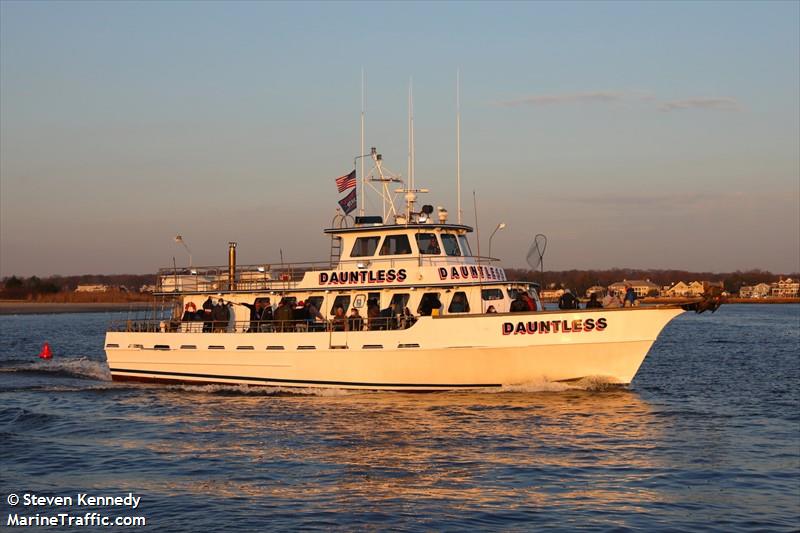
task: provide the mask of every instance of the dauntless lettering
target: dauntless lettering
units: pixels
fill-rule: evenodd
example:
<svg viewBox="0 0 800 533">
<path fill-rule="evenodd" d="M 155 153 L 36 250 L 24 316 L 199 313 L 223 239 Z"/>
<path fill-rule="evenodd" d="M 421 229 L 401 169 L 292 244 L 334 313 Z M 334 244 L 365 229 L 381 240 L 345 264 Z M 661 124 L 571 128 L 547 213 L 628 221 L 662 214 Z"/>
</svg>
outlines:
<svg viewBox="0 0 800 533">
<path fill-rule="evenodd" d="M 503 269 L 495 267 L 477 266 L 462 266 L 458 267 L 442 267 L 438 268 L 438 273 L 441 280 L 449 279 L 453 280 L 466 279 L 479 279 L 477 278 L 495 280 L 506 281 L 505 273 Z"/>
<path fill-rule="evenodd" d="M 406 280 L 407 276 L 406 269 L 384 269 L 373 271 L 362 271 L 321 272 L 319 275 L 319 285 L 334 284 L 352 284 L 381 283 L 402 282 Z"/>
<path fill-rule="evenodd" d="M 564 320 L 516 322 L 516 324 L 509 322 L 502 323 L 502 331 L 503 335 L 518 334 L 536 334 L 581 332 L 602 331 L 607 328 L 607 321 L 605 317 L 595 319 L 577 320 L 568 321 Z"/>
</svg>

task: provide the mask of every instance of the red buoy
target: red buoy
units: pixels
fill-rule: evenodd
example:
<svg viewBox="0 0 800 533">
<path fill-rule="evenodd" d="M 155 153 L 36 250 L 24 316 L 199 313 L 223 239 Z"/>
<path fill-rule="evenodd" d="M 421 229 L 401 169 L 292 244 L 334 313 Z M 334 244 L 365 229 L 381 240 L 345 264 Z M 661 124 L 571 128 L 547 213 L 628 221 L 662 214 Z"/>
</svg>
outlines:
<svg viewBox="0 0 800 533">
<path fill-rule="evenodd" d="M 51 359 L 52 357 L 52 353 L 48 342 L 45 342 L 39 355 L 39 358 L 44 359 Z"/>
</svg>

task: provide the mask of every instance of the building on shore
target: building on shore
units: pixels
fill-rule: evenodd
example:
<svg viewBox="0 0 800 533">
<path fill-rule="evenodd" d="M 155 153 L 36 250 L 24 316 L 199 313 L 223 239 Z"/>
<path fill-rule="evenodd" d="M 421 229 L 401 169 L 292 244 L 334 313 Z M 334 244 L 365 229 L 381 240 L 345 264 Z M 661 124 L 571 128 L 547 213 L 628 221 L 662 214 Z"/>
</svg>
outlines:
<svg viewBox="0 0 800 533">
<path fill-rule="evenodd" d="M 616 293 L 624 295 L 628 286 L 631 286 L 639 298 L 650 296 L 660 296 L 660 287 L 649 280 L 623 280 L 609 285 L 608 290 L 609 293 Z"/>
<path fill-rule="evenodd" d="M 739 293 L 739 297 L 744 298 L 764 298 L 769 296 L 771 288 L 770 284 L 764 283 L 758 283 L 760 284 L 749 286 L 741 286 Z"/>
<path fill-rule="evenodd" d="M 590 287 L 586 290 L 585 294 L 586 298 L 590 298 L 592 294 L 598 294 L 598 298 L 603 298 L 606 294 L 606 288 L 598 285 Z"/>
<path fill-rule="evenodd" d="M 784 298 L 798 297 L 800 293 L 800 280 L 794 280 L 791 278 L 781 279 L 776 283 L 771 284 L 770 289 L 770 293 L 771 297 Z"/>
<path fill-rule="evenodd" d="M 110 288 L 106 285 L 97 284 L 93 285 L 87 284 L 85 285 L 78 285 L 75 290 L 75 292 L 107 292 Z"/>
</svg>

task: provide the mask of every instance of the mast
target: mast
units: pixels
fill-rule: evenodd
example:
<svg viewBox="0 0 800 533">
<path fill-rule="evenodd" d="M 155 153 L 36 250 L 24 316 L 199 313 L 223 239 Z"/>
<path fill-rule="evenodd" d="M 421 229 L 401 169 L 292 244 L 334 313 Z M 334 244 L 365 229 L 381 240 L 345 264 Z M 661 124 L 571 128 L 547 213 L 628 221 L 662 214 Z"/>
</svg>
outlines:
<svg viewBox="0 0 800 533">
<path fill-rule="evenodd" d="M 462 222 L 461 195 L 461 150 L 460 127 L 460 69 L 457 69 L 456 98 L 456 109 L 457 113 L 456 118 L 456 130 L 457 144 L 456 148 L 457 164 L 457 220 L 460 225 Z"/>
<path fill-rule="evenodd" d="M 363 66 L 361 72 L 361 102 L 360 125 L 361 142 L 359 154 L 365 154 L 365 74 Z M 361 216 L 364 216 L 365 212 L 366 177 L 364 171 L 364 159 L 362 156 L 361 161 L 361 199 L 359 212 Z"/>
</svg>

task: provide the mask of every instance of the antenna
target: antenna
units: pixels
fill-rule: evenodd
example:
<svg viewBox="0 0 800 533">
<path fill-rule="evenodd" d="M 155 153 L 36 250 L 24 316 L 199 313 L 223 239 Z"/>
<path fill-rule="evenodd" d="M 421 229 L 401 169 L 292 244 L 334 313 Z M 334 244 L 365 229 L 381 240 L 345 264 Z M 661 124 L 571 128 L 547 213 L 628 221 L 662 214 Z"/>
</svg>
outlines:
<svg viewBox="0 0 800 533">
<path fill-rule="evenodd" d="M 460 130 L 460 69 L 457 69 L 456 98 L 456 106 L 457 110 L 456 123 L 456 128 L 457 144 L 456 148 L 457 162 L 457 220 L 460 225 L 462 222 L 461 195 L 461 153 Z"/>
<path fill-rule="evenodd" d="M 415 157 L 414 153 L 415 149 L 414 144 L 414 129 L 413 106 L 413 78 L 410 77 L 409 84 L 408 118 L 409 138 L 408 172 L 409 189 L 413 189 L 415 180 L 415 160 L 414 162 Z"/>
<path fill-rule="evenodd" d="M 365 88 L 365 74 L 363 66 L 361 72 L 361 107 L 360 122 L 361 144 L 360 154 L 365 154 L 365 105 L 366 101 Z M 364 160 L 362 157 L 361 162 L 361 199 L 359 212 L 362 217 L 365 213 L 365 208 L 366 178 L 364 172 Z"/>
</svg>

